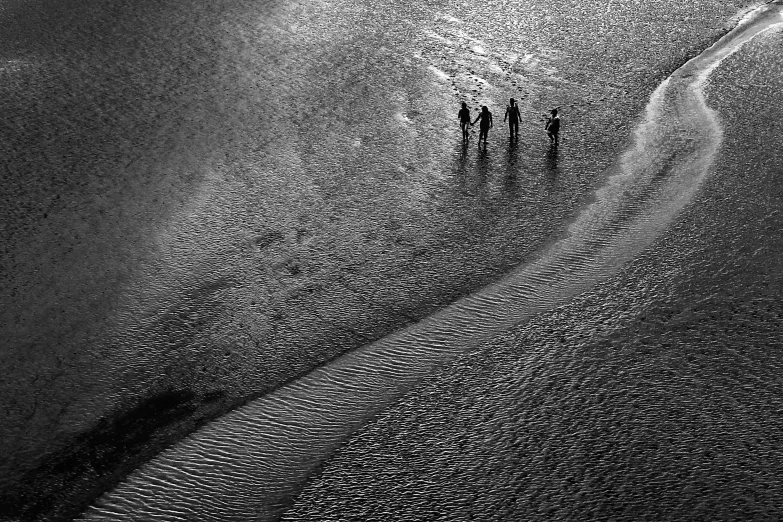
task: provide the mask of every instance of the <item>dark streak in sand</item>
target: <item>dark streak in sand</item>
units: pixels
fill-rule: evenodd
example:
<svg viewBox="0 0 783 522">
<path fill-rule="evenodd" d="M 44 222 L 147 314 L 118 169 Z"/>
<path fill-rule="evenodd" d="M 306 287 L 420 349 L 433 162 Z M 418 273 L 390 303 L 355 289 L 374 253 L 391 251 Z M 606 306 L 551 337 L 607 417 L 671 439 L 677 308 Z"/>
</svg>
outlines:
<svg viewBox="0 0 783 522">
<path fill-rule="evenodd" d="M 0 514 L 5 520 L 69 520 L 88 506 L 91 498 L 96 497 L 123 478 L 128 473 L 156 454 L 160 447 L 167 444 L 171 435 L 190 432 L 235 404 L 227 404 L 221 391 L 198 395 L 190 390 L 169 390 L 143 399 L 136 405 L 111 417 L 101 419 L 93 429 L 75 436 L 60 450 L 45 457 L 39 467 L 25 475 L 15 486 L 5 489 L 0 497 Z"/>
</svg>

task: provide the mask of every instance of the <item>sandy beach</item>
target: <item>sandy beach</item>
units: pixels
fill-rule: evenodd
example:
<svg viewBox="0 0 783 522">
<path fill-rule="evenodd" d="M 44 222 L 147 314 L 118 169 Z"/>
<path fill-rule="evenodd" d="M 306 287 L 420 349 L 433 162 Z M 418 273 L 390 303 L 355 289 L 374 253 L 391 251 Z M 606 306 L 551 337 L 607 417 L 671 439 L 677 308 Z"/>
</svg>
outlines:
<svg viewBox="0 0 783 522">
<path fill-rule="evenodd" d="M 132 5 L 93 2 L 88 6 L 40 2 L 0 12 L 2 60 L 3 158 L 2 357 L 2 484 L 8 519 L 71 519 L 128 473 L 205 422 L 291 381 L 339 355 L 388 335 L 503 277 L 563 234 L 626 146 L 652 92 L 665 77 L 728 30 L 752 2 L 647 3 L 599 12 L 596 2 L 527 2 L 512 11 L 499 3 L 277 3 L 222 2 L 175 7 L 152 1 Z M 473 404 L 521 423 L 507 428 L 524 439 L 528 415 L 558 430 L 534 404 L 537 391 L 557 389 L 562 373 L 529 374 L 536 365 L 569 367 L 568 378 L 595 378 L 594 387 L 556 399 L 577 416 L 583 403 L 614 390 L 630 390 L 637 374 L 677 362 L 680 372 L 702 361 L 690 348 L 719 346 L 725 329 L 749 350 L 781 339 L 774 321 L 779 273 L 773 246 L 779 146 L 761 146 L 749 157 L 746 143 L 774 143 L 780 62 L 770 52 L 779 39 L 751 49 L 748 70 L 738 58 L 712 80 L 709 94 L 726 130 L 718 167 L 698 197 L 661 241 L 597 289 L 508 333 L 434 378 L 361 432 L 314 483 L 327 502 L 309 488 L 291 517 L 322 508 L 353 513 L 349 500 L 373 497 L 370 480 L 366 491 L 344 491 L 345 463 L 383 457 L 385 444 L 403 443 L 417 407 L 475 422 Z M 461 100 L 492 106 L 498 120 L 486 152 L 461 147 L 455 116 Z M 510 95 L 517 95 L 526 116 L 518 145 L 508 143 L 500 116 Z M 555 105 L 562 107 L 565 130 L 559 151 L 551 152 L 541 130 L 542 112 Z M 706 377 L 754 357 L 732 354 L 703 369 Z M 768 358 L 737 378 L 760 379 L 777 364 Z M 746 115 L 759 111 L 768 123 L 748 137 Z M 618 419 L 609 400 L 595 422 Z M 422 441 L 444 436 L 422 421 Z M 468 402 L 437 400 L 453 387 L 450 397 L 474 397 Z M 766 235 L 745 233 L 761 219 Z M 474 447 L 486 442 L 477 430 Z"/>
<path fill-rule="evenodd" d="M 749 520 L 773 520 L 780 516 L 781 453 L 778 443 L 783 433 L 780 371 L 782 265 L 780 261 L 783 159 L 779 155 L 781 106 L 772 94 L 781 86 L 779 48 L 783 38 L 779 30 L 751 44 L 720 67 L 708 90 L 709 102 L 719 113 L 726 132 L 715 172 L 669 232 L 614 277 L 583 295 L 488 344 L 428 381 L 350 440 L 312 481 L 283 520 L 552 520 Z"/>
</svg>

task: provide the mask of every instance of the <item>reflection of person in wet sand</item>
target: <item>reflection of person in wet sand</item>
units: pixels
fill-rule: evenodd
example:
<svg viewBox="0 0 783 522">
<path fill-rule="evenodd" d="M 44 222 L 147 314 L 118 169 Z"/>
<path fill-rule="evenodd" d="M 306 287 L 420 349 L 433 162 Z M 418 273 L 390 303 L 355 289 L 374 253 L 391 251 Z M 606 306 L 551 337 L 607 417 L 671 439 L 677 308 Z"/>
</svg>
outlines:
<svg viewBox="0 0 783 522">
<path fill-rule="evenodd" d="M 557 146 L 559 141 L 560 119 L 558 115 L 558 111 L 556 107 L 550 111 L 551 116 L 546 121 L 545 129 L 550 140 L 553 145 Z"/>
<path fill-rule="evenodd" d="M 471 123 L 470 118 L 470 111 L 467 106 L 467 102 L 462 102 L 462 109 L 458 112 L 458 117 L 460 120 L 460 125 L 462 130 L 463 140 L 465 141 L 469 140 L 468 127 Z"/>
<path fill-rule="evenodd" d="M 514 98 L 511 98 L 510 101 L 509 106 L 507 106 L 504 118 L 504 122 L 508 120 L 510 138 L 518 138 L 518 125 L 521 115 L 518 107 Z"/>
<path fill-rule="evenodd" d="M 492 115 L 486 106 L 482 106 L 482 110 L 477 117 L 471 124 L 472 125 L 481 119 L 480 127 L 480 131 L 478 143 L 480 145 L 483 136 L 485 148 L 487 143 L 487 138 L 489 129 L 493 127 Z"/>
<path fill-rule="evenodd" d="M 547 170 L 556 175 L 558 170 L 558 147 L 550 147 L 547 153 L 546 158 L 546 164 Z"/>
</svg>

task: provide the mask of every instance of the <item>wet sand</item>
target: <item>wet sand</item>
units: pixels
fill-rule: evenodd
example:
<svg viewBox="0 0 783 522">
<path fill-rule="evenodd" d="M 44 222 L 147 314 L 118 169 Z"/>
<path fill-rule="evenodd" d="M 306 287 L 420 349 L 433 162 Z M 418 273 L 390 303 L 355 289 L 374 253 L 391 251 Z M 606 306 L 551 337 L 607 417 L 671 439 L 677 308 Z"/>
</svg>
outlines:
<svg viewBox="0 0 783 522">
<path fill-rule="evenodd" d="M 780 23 L 779 10 L 771 9 L 753 16 L 715 45 L 678 70 L 655 91 L 647 107 L 647 120 L 635 129 L 636 138 L 590 204 L 569 227 L 569 235 L 542 252 L 539 258 L 513 271 L 498 283 L 460 300 L 411 327 L 351 353 L 215 422 L 149 463 L 86 515 L 90 520 L 159 518 L 167 516 L 220 520 L 275 519 L 305 478 L 320 466 L 322 460 L 358 426 L 390 404 L 437 365 L 442 364 L 512 326 L 552 308 L 611 274 L 635 256 L 667 227 L 683 206 L 688 204 L 713 167 L 723 133 L 716 113 L 705 104 L 703 89 L 713 70 L 728 56 L 772 24 Z"/>
<path fill-rule="evenodd" d="M 437 17 L 433 8 L 385 4 L 376 10 L 340 4 L 334 15 L 299 4 L 260 14 L 249 4 L 222 4 L 188 10 L 151 2 L 90 10 L 41 3 L 35 17 L 17 10 L 2 23 L 22 30 L 4 32 L 4 111 L 11 116 L 3 133 L 4 173 L 3 337 L 6 341 L 2 395 L 9 421 L 3 425 L 3 474 L 6 494 L 27 516 L 66 517 L 142 462 L 198 425 L 311 369 L 322 362 L 410 323 L 501 276 L 560 233 L 598 181 L 602 170 L 622 148 L 632 122 L 657 81 L 718 36 L 737 6 L 668 8 L 659 3 L 605 17 L 613 31 L 595 31 L 587 4 L 557 3 L 503 16 L 506 6 L 481 4 L 490 17 L 465 4 L 454 12 L 469 23 L 454 34 L 454 23 Z M 450 119 L 460 98 L 499 105 L 516 88 L 532 115 L 558 98 L 570 129 L 557 157 L 534 145 L 541 139 L 538 121 L 522 127 L 521 149 L 505 148 L 500 124 L 487 156 L 463 155 Z M 488 38 L 479 44 L 469 38 L 498 35 L 481 24 L 506 20 L 526 37 L 519 42 Z M 459 41 L 455 61 L 442 54 L 444 36 Z M 436 71 L 464 70 L 445 86 Z M 662 51 L 658 55 L 635 53 L 641 41 Z M 564 43 L 556 27 L 580 36 Z M 402 19 L 389 34 L 383 20 Z M 380 130 L 367 122 L 374 116 L 385 123 Z M 491 79 L 484 88 L 477 75 Z"/>
<path fill-rule="evenodd" d="M 708 87 L 708 104 L 718 111 L 725 133 L 715 171 L 669 232 L 614 277 L 589 292 L 494 341 L 434 377 L 353 437 L 310 483 L 284 520 L 606 520 L 674 519 L 679 520 L 774 520 L 781 516 L 783 457 L 778 441 L 783 437 L 781 370 L 783 264 L 780 260 L 783 190 L 783 159 L 780 155 L 781 105 L 774 99 L 781 86 L 780 31 L 759 38 L 725 62 Z"/>
</svg>

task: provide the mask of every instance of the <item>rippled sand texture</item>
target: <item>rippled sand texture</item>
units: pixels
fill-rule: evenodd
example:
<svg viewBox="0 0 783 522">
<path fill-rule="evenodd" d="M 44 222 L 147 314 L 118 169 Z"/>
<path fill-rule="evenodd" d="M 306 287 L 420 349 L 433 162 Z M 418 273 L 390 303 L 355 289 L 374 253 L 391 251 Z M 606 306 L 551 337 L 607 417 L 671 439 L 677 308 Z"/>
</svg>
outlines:
<svg viewBox="0 0 783 522">
<path fill-rule="evenodd" d="M 42 0 L 5 5 L 0 12 L 0 148 L 2 245 L 0 335 L 2 339 L 0 486 L 11 516 L 65 517 L 142 462 L 198 425 L 344 352 L 375 340 L 501 277 L 560 234 L 624 147 L 651 91 L 669 72 L 713 41 L 743 2 L 646 3 L 608 8 L 603 2 L 522 3 L 512 11 L 505 3 L 241 2 L 80 2 Z M 486 154 L 460 146 L 455 117 L 461 99 L 494 106 L 498 122 Z M 560 151 L 548 152 L 538 116 L 553 105 L 561 105 L 566 126 Z M 516 93 L 526 116 L 518 146 L 505 142 L 501 106 Z"/>
<path fill-rule="evenodd" d="M 162 518 L 217 520 L 273 519 L 286 500 L 341 440 L 436 366 L 539 312 L 547 310 L 591 286 L 634 257 L 662 231 L 692 197 L 712 167 L 723 133 L 715 112 L 706 105 L 702 88 L 714 69 L 741 46 L 776 24 L 783 24 L 780 9 L 774 8 L 755 15 L 704 53 L 674 73 L 651 97 L 645 121 L 637 127 L 635 145 L 619 160 L 617 168 L 590 206 L 583 210 L 569 228 L 569 235 L 545 250 L 537 261 L 524 265 L 500 282 L 465 298 L 409 328 L 340 359 L 213 424 L 149 464 L 90 513 L 89 519 Z M 428 507 L 430 514 L 451 515 L 436 503 Z"/>
<path fill-rule="evenodd" d="M 779 138 L 783 113 L 777 99 L 781 86 L 783 32 L 766 32 L 723 62 L 707 87 L 707 103 L 716 110 L 725 130 L 714 173 L 668 232 L 609 281 L 496 340 L 429 380 L 349 441 L 307 487 L 283 520 L 778 520 L 782 514 L 783 441 L 783 393 L 781 348 L 783 337 L 783 265 L 781 261 L 783 185 Z"/>
</svg>

